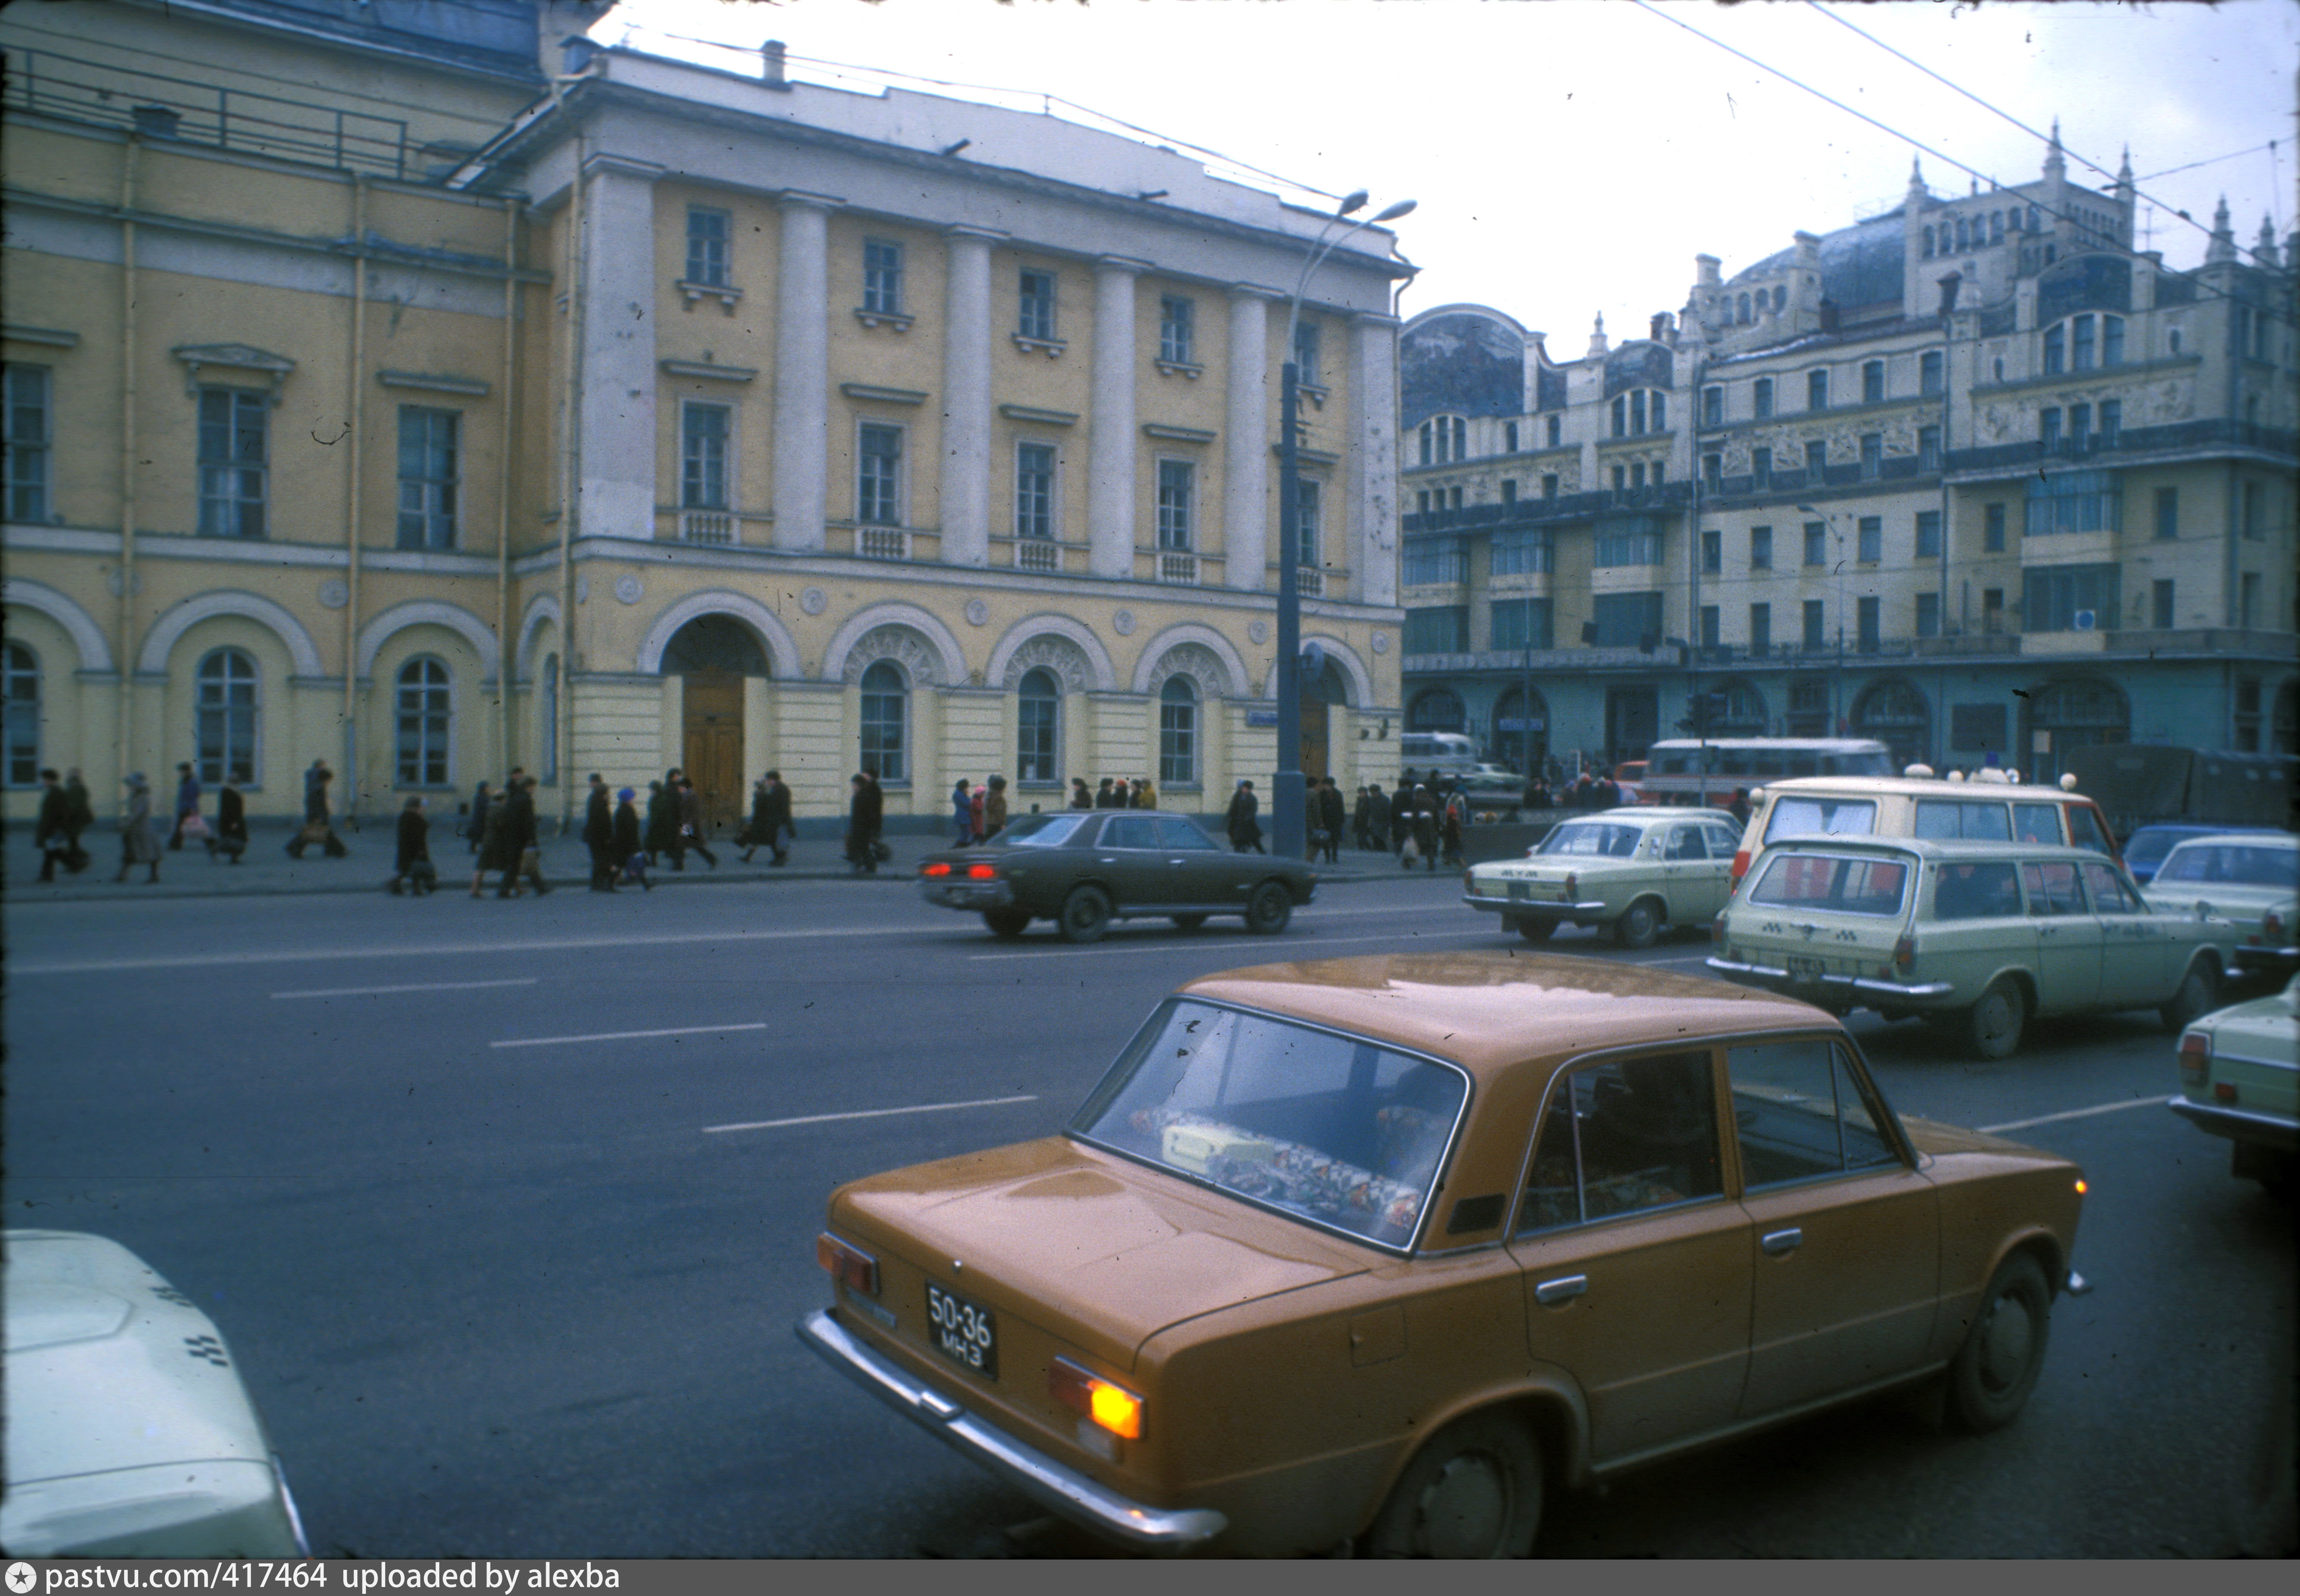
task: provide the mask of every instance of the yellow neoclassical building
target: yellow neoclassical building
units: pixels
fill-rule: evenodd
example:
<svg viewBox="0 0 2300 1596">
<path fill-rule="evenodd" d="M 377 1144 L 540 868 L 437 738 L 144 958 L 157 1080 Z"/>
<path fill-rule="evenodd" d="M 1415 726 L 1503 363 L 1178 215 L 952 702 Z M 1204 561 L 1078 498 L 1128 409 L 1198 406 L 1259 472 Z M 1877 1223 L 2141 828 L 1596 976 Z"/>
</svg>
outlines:
<svg viewBox="0 0 2300 1596">
<path fill-rule="evenodd" d="M 760 771 L 779 767 L 807 818 L 836 815 L 855 769 L 879 773 L 892 815 L 941 816 L 952 782 L 1004 773 L 1021 806 L 1062 804 L 1071 777 L 1149 777 L 1168 806 L 1220 810 L 1238 778 L 1266 790 L 1274 758 L 1279 384 L 1291 295 L 1329 217 L 1215 176 L 1188 157 L 1046 117 L 898 91 L 875 96 L 789 81 L 777 45 L 737 73 L 596 45 L 580 35 L 603 5 L 322 0 L 88 1 L 0 14 L 0 40 L 21 63 L 5 102 L 7 812 L 29 813 L 38 767 L 79 765 L 100 797 L 129 769 L 240 779 L 257 814 L 296 812 L 313 759 L 336 767 L 338 801 L 368 815 L 525 766 L 546 782 L 546 813 L 570 814 L 590 770 L 634 786 L 678 764 L 730 816 Z M 1310 282 L 1293 350 L 1303 365 L 1303 634 L 1325 661 L 1305 694 L 1304 768 L 1353 782 L 1395 773 L 1398 719 L 1394 285 L 1410 270 L 1371 229 L 1331 254 Z"/>
</svg>

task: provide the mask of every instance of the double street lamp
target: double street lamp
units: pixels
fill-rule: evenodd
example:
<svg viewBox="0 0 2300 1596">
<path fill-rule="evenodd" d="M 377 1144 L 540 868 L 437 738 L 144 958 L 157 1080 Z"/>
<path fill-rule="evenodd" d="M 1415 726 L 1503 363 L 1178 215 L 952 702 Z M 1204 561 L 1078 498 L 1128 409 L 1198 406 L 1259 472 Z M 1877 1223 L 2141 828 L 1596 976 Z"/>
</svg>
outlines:
<svg viewBox="0 0 2300 1596">
<path fill-rule="evenodd" d="M 1274 851 L 1279 857 L 1302 857 L 1306 840 L 1304 775 L 1301 768 L 1302 724 L 1300 636 L 1298 403 L 1300 378 L 1297 342 L 1302 303 L 1312 274 L 1331 252 L 1362 229 L 1401 218 L 1416 208 L 1414 200 L 1401 201 L 1327 237 L 1335 225 L 1367 204 L 1369 193 L 1358 189 L 1343 199 L 1309 254 L 1291 300 L 1284 348 L 1280 444 L 1279 580 L 1277 619 L 1278 765 L 1272 786 L 1271 837 Z"/>
</svg>

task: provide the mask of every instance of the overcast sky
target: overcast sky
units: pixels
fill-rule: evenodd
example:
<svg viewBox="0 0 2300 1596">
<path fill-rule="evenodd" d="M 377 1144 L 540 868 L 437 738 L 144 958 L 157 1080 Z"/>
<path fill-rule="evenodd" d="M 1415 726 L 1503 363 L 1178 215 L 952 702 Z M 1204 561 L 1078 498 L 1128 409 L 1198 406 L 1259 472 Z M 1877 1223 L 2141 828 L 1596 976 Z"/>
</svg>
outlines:
<svg viewBox="0 0 2300 1596">
<path fill-rule="evenodd" d="M 1935 194 L 1968 193 L 1974 179 L 2021 183 L 2038 177 L 2044 145 L 2005 117 L 2043 131 L 2059 116 L 2072 181 L 2107 184 L 2084 160 L 2113 170 L 2129 143 L 2144 204 L 2141 243 L 2182 268 L 2201 261 L 2210 215 L 2225 193 L 2244 246 L 2269 215 L 2280 241 L 2294 227 L 2295 62 L 2300 61 L 2300 7 L 2284 0 L 2151 4 L 1904 2 L 1820 6 L 1788 0 L 1729 5 L 1676 0 L 1648 9 L 1627 0 L 625 0 L 594 32 L 663 54 L 687 51 L 654 30 L 749 46 L 783 38 L 796 78 L 871 87 L 819 62 L 1060 98 L 1331 194 L 1366 187 L 1378 207 L 1410 196 L 1420 208 L 1397 224 L 1402 252 L 1422 269 L 1401 302 L 1405 315 L 1451 302 L 1488 303 L 1549 334 L 1554 355 L 1578 356 L 1598 312 L 1614 337 L 1640 334 L 1651 312 L 1683 307 L 1698 252 L 1719 255 L 1727 277 L 1788 244 L 1794 230 L 1828 231 L 1897 204 L 1915 154 Z M 1850 23 L 1954 85 L 1947 87 L 1839 23 Z M 1785 81 L 1781 73 L 1846 104 L 1843 111 Z"/>
</svg>

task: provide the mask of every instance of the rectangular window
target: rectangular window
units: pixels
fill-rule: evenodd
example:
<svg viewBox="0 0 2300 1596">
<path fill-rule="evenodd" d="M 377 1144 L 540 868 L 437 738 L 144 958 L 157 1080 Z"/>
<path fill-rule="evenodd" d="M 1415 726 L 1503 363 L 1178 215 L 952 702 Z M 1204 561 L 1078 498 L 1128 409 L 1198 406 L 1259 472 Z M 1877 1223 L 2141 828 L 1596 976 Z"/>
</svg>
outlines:
<svg viewBox="0 0 2300 1596">
<path fill-rule="evenodd" d="M 1504 505 L 1511 505 L 1516 503 L 1518 497 L 1518 484 L 1515 478 L 1503 478 L 1500 484 L 1501 503 Z"/>
<path fill-rule="evenodd" d="M 45 522 L 53 519 L 52 480 L 54 418 L 50 368 L 11 363 L 4 370 L 5 516 L 13 522 Z"/>
<path fill-rule="evenodd" d="M 902 313 L 904 247 L 900 243 L 870 238 L 865 243 L 863 310 L 867 312 L 893 315 Z"/>
<path fill-rule="evenodd" d="M 1504 453 L 1513 454 L 1520 450 L 1520 428 L 1518 421 L 1511 420 L 1504 423 Z"/>
<path fill-rule="evenodd" d="M 1195 481 L 1195 465 L 1187 461 L 1162 460 L 1158 461 L 1156 514 L 1157 545 L 1162 551 L 1187 552 L 1192 548 Z"/>
<path fill-rule="evenodd" d="M 1555 501 L 1559 495 L 1561 482 L 1560 477 L 1555 473 L 1545 473 L 1541 480 L 1542 498 L 1546 501 Z"/>
<path fill-rule="evenodd" d="M 2259 599 L 2262 580 L 2257 572 L 2244 572 L 2240 578 L 2238 626 L 2245 629 L 2253 629 L 2258 626 L 2260 614 Z"/>
<path fill-rule="evenodd" d="M 1546 417 L 1546 446 L 1549 448 L 1560 447 L 1561 433 L 1561 418 L 1554 414 Z"/>
<path fill-rule="evenodd" d="M 1938 472 L 1941 468 L 1941 429 L 1937 426 L 1920 427 L 1918 434 L 1918 470 L 1923 473 Z"/>
<path fill-rule="evenodd" d="M 396 540 L 399 549 L 445 550 L 455 547 L 457 528 L 460 416 L 456 411 L 402 405 L 398 411 L 398 505 Z"/>
<path fill-rule="evenodd" d="M 1828 564 L 1826 529 L 1826 522 L 1808 522 L 1803 524 L 1803 565 L 1807 568 L 1819 568 Z"/>
<path fill-rule="evenodd" d="M 1921 395 L 1931 396 L 1941 395 L 1945 387 L 1945 364 L 1943 353 L 1938 352 L 1928 352 L 1920 356 L 1920 392 Z"/>
<path fill-rule="evenodd" d="M 401 672 L 396 692 L 396 772 L 397 786 L 446 786 L 449 782 L 448 753 L 452 711 L 451 690 L 446 669 L 435 660 L 424 659 L 412 661 Z"/>
<path fill-rule="evenodd" d="M 1180 295 L 1162 295 L 1161 299 L 1160 359 L 1170 363 L 1194 364 L 1194 300 Z"/>
<path fill-rule="evenodd" d="M 2092 425 L 2092 411 L 2089 404 L 2074 404 L 2068 409 L 2070 451 L 2074 453 L 2083 453 L 2089 448 Z"/>
<path fill-rule="evenodd" d="M 1722 459 L 1721 454 L 1712 453 L 1703 454 L 1701 464 L 1703 484 L 1713 493 L 1721 487 L 1721 470 Z"/>
<path fill-rule="evenodd" d="M 1197 702 L 1180 681 L 1170 679 L 1160 703 L 1160 751 L 1159 780 L 1161 786 L 1196 786 L 1199 777 L 1196 761 Z"/>
<path fill-rule="evenodd" d="M 1053 342 L 1056 337 L 1056 275 L 1049 270 L 1022 270 L 1019 275 L 1017 334 L 1023 338 Z"/>
<path fill-rule="evenodd" d="M 2058 407 L 2048 407 L 2039 411 L 2039 447 L 2046 453 L 2056 452 L 2060 447 L 2062 435 L 2062 412 Z"/>
<path fill-rule="evenodd" d="M 2002 588 L 1983 589 L 1982 600 L 1983 631 L 1985 635 L 1994 635 L 2004 630 L 2004 595 Z"/>
<path fill-rule="evenodd" d="M 2066 328 L 2065 324 L 2054 326 L 2046 333 L 2044 342 L 2044 375 L 2055 375 L 2062 373 L 2066 366 Z"/>
<path fill-rule="evenodd" d="M 681 411 L 681 506 L 689 509 L 722 510 L 729 509 L 728 454 L 730 434 L 730 411 L 726 405 L 687 403 Z M 857 519 L 872 519 L 860 514 Z"/>
<path fill-rule="evenodd" d="M 1818 600 L 1806 600 L 1802 604 L 1802 648 L 1808 653 L 1818 653 L 1826 648 L 1826 621 L 1824 602 Z"/>
<path fill-rule="evenodd" d="M 1628 396 L 1621 395 L 1614 397 L 1610 405 L 1611 436 L 1616 439 L 1628 436 Z"/>
<path fill-rule="evenodd" d="M 1015 500 L 1015 535 L 1018 538 L 1045 540 L 1054 537 L 1054 486 L 1055 449 L 1050 445 L 1025 442 L 1017 445 Z"/>
<path fill-rule="evenodd" d="M 1775 410 L 1775 385 L 1772 377 L 1758 378 L 1753 385 L 1753 412 L 1756 419 L 1768 419 L 1773 416 Z"/>
<path fill-rule="evenodd" d="M 1466 605 L 1410 608 L 1406 611 L 1402 647 L 1405 654 L 1457 653 L 1468 651 L 1468 611 Z"/>
<path fill-rule="evenodd" d="M 1772 566 L 1772 529 L 1769 527 L 1755 527 L 1751 529 L 1749 562 L 1752 569 L 1771 569 Z"/>
<path fill-rule="evenodd" d="M 2108 399 L 2101 402 L 2099 408 L 2100 446 L 2105 450 L 2120 447 L 2121 425 L 2121 401 L 2115 399 Z"/>
<path fill-rule="evenodd" d="M 2155 629 L 2163 630 L 2171 629 L 2175 624 L 2175 581 L 2171 579 L 2157 579 L 2153 582 L 2152 597 L 2152 624 Z"/>
<path fill-rule="evenodd" d="M 1058 779 L 1057 751 L 1060 699 L 1039 688 L 1037 682 L 1026 678 L 1017 702 L 1017 777 L 1021 784 L 1053 783 Z"/>
<path fill-rule="evenodd" d="M 1293 358 L 1297 369 L 1297 382 L 1314 387 L 1321 386 L 1320 369 L 1320 328 L 1304 320 L 1296 325 Z"/>
<path fill-rule="evenodd" d="M 1467 578 L 1467 553 L 1457 539 L 1440 538 L 1416 542 L 1408 545 L 1403 556 L 1402 581 L 1408 586 L 1461 583 Z"/>
<path fill-rule="evenodd" d="M 1881 517 L 1860 517 L 1857 522 L 1857 560 L 1863 563 L 1880 563 L 1882 559 Z"/>
<path fill-rule="evenodd" d="M 1751 464 L 1753 489 L 1760 492 L 1768 491 L 1771 486 L 1772 466 L 1772 451 L 1765 446 L 1752 449 Z"/>
<path fill-rule="evenodd" d="M 1648 638 L 1657 642 L 1662 633 L 1663 594 L 1657 591 L 1638 593 L 1597 594 L 1593 597 L 1593 619 L 1596 628 L 1596 645 L 1606 647 L 1643 646 Z"/>
<path fill-rule="evenodd" d="M 1752 657 L 1762 657 L 1770 653 L 1771 648 L 1771 607 L 1769 603 L 1759 603 L 1749 605 L 1749 648 Z"/>
<path fill-rule="evenodd" d="M 726 211 L 702 207 L 689 207 L 687 212 L 687 253 L 684 280 L 699 285 L 722 287 L 729 285 L 730 216 Z"/>
<path fill-rule="evenodd" d="M 1940 635 L 1941 626 L 1940 595 L 1937 593 L 1928 592 L 1915 594 L 1915 636 L 1921 638 L 1937 637 Z"/>
<path fill-rule="evenodd" d="M 1719 530 L 1710 529 L 1701 532 L 1701 556 L 1703 571 L 1710 573 L 1721 573 L 1721 534 Z"/>
<path fill-rule="evenodd" d="M 2158 487 L 2154 493 L 2154 537 L 2161 540 L 2177 539 L 2179 536 L 2179 491 L 2177 486 Z"/>
<path fill-rule="evenodd" d="M 1863 480 L 1875 480 L 1880 476 L 1883 453 L 1881 434 L 1861 435 L 1859 442 L 1861 476 Z"/>
<path fill-rule="evenodd" d="M 1915 520 L 1915 553 L 1918 558 L 1938 557 L 1942 552 L 1942 516 L 1939 511 L 1924 511 L 1917 512 Z"/>
<path fill-rule="evenodd" d="M 1856 602 L 1857 649 L 1863 653 L 1875 653 L 1880 643 L 1880 599 L 1876 596 L 1861 596 Z"/>
<path fill-rule="evenodd" d="M 1296 566 L 1314 570 L 1321 567 L 1321 485 L 1317 479 L 1303 478 L 1296 480 Z"/>
<path fill-rule="evenodd" d="M 1644 517 L 1610 522 L 1600 520 L 1596 532 L 1593 564 L 1598 569 L 1660 565 L 1662 535 Z"/>
<path fill-rule="evenodd" d="M 1613 490 L 1617 493 L 1624 491 L 1627 485 L 1626 467 L 1616 465 L 1612 468 L 1612 484 Z"/>
<path fill-rule="evenodd" d="M 2072 319 L 2073 337 L 2071 343 L 2071 365 L 2076 371 L 2090 370 L 2095 366 L 2095 319 L 2087 315 Z"/>
<path fill-rule="evenodd" d="M 2102 336 L 2101 363 L 2104 366 L 2112 366 L 2122 363 L 2124 356 L 2125 324 L 2123 318 L 2105 315 L 2102 319 Z"/>
<path fill-rule="evenodd" d="M 1829 409 L 1829 372 L 1825 368 L 1808 372 L 1808 410 L 1817 411 Z"/>
<path fill-rule="evenodd" d="M 1883 361 L 1872 361 L 1862 363 L 1862 403 L 1881 403 L 1886 397 L 1886 366 Z"/>
<path fill-rule="evenodd" d="M 901 522 L 900 497 L 903 435 L 900 428 L 865 424 L 859 430 L 856 521 L 869 525 L 899 526 Z"/>
<path fill-rule="evenodd" d="M 2120 567 L 2112 564 L 2030 568 L 2024 570 L 2021 620 L 2024 632 L 2061 632 L 2112 628 L 2119 611 Z"/>
<path fill-rule="evenodd" d="M 1657 391 L 1651 394 L 1649 407 L 1649 429 L 1656 432 L 1665 430 L 1667 427 L 1667 395 Z"/>
<path fill-rule="evenodd" d="M 1721 645 L 1721 607 L 1712 604 L 1701 606 L 1699 642 L 1703 647 L 1713 650 Z"/>
<path fill-rule="evenodd" d="M 230 388 L 204 387 L 199 392 L 198 458 L 199 472 L 199 532 L 201 536 L 259 538 L 266 535 L 268 400 L 263 394 Z"/>
<path fill-rule="evenodd" d="M 1499 650 L 1547 650 L 1554 647 L 1552 601 L 1546 597 L 1490 601 L 1491 647 Z"/>
<path fill-rule="evenodd" d="M 1497 533 L 1490 543 L 1490 574 L 1496 576 L 1548 573 L 1552 569 L 1552 545 L 1548 534 L 1534 532 Z"/>
<path fill-rule="evenodd" d="M 2121 530 L 2121 487 L 2116 473 L 2105 471 L 2061 471 L 2047 477 L 2030 476 L 2028 482 L 2023 535 L 2032 536 L 2062 533 Z"/>
<path fill-rule="evenodd" d="M 1825 441 L 1812 441 L 1804 445 L 1806 480 L 1808 487 L 1816 487 L 1825 484 L 1827 467 L 1827 445 Z"/>
<path fill-rule="evenodd" d="M 1640 461 L 1633 463 L 1630 468 L 1630 486 L 1635 489 L 1642 489 L 1646 485 L 1646 464 Z"/>
<path fill-rule="evenodd" d="M 2006 522 L 2005 505 L 2002 502 L 1987 503 L 1984 507 L 1984 551 L 1989 553 L 2001 553 L 2005 549 Z"/>
<path fill-rule="evenodd" d="M 1709 386 L 1703 390 L 1703 426 L 1713 428 L 1723 424 L 1724 390 L 1721 386 Z"/>
</svg>

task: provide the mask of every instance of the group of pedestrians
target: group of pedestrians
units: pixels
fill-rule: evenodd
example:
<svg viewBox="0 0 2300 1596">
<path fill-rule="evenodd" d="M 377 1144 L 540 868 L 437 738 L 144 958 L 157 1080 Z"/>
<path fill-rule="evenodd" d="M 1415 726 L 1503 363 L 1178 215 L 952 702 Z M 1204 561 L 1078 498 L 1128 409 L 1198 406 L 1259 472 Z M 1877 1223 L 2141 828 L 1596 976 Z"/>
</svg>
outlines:
<svg viewBox="0 0 2300 1596">
<path fill-rule="evenodd" d="M 1106 777 L 1100 780 L 1098 787 L 1089 793 L 1084 778 L 1071 777 L 1071 794 L 1068 807 L 1072 810 L 1118 809 L 1154 810 L 1158 806 L 1158 796 L 1154 786 L 1147 777 L 1125 778 Z"/>
<path fill-rule="evenodd" d="M 138 865 L 148 869 L 147 883 L 158 883 L 162 852 L 181 850 L 187 839 L 202 843 L 210 855 L 237 865 L 248 840 L 245 801 L 235 781 L 227 778 L 220 788 L 217 819 L 212 827 L 201 812 L 202 787 L 189 762 L 180 763 L 172 827 L 162 843 L 152 786 L 142 771 L 123 778 L 124 794 L 119 825 L 121 844 L 120 869 L 112 880 L 124 883 Z M 96 823 L 91 799 L 77 767 L 61 776 L 52 768 L 38 771 L 43 791 L 35 827 L 35 844 L 43 857 L 38 880 L 53 883 L 59 867 L 72 876 L 85 871 L 93 860 L 79 840 Z"/>
<path fill-rule="evenodd" d="M 951 821 L 954 831 L 954 847 L 964 847 L 987 841 L 1003 831 L 1009 818 L 1007 784 L 1003 775 L 992 774 L 984 784 L 970 785 L 963 777 L 955 781 L 951 794 Z M 1083 792 L 1083 781 L 1075 784 L 1076 792 Z"/>
<path fill-rule="evenodd" d="M 470 889 L 472 898 L 483 896 L 485 878 L 491 873 L 501 873 L 496 896 L 512 899 L 521 894 L 523 879 L 539 897 L 551 890 L 542 873 L 538 813 L 534 798 L 537 778 L 514 767 L 499 790 L 489 794 L 483 783 L 475 794 L 469 830 L 476 860 Z M 404 874 L 411 863 L 408 825 L 403 817 L 400 868 Z M 404 813 L 422 814 L 421 795 L 410 799 Z M 420 835 L 412 840 L 426 850 L 418 856 L 428 861 L 428 846 Z M 396 875 L 391 887 L 398 890 Z M 595 790 L 600 779 L 594 774 Z"/>
</svg>

